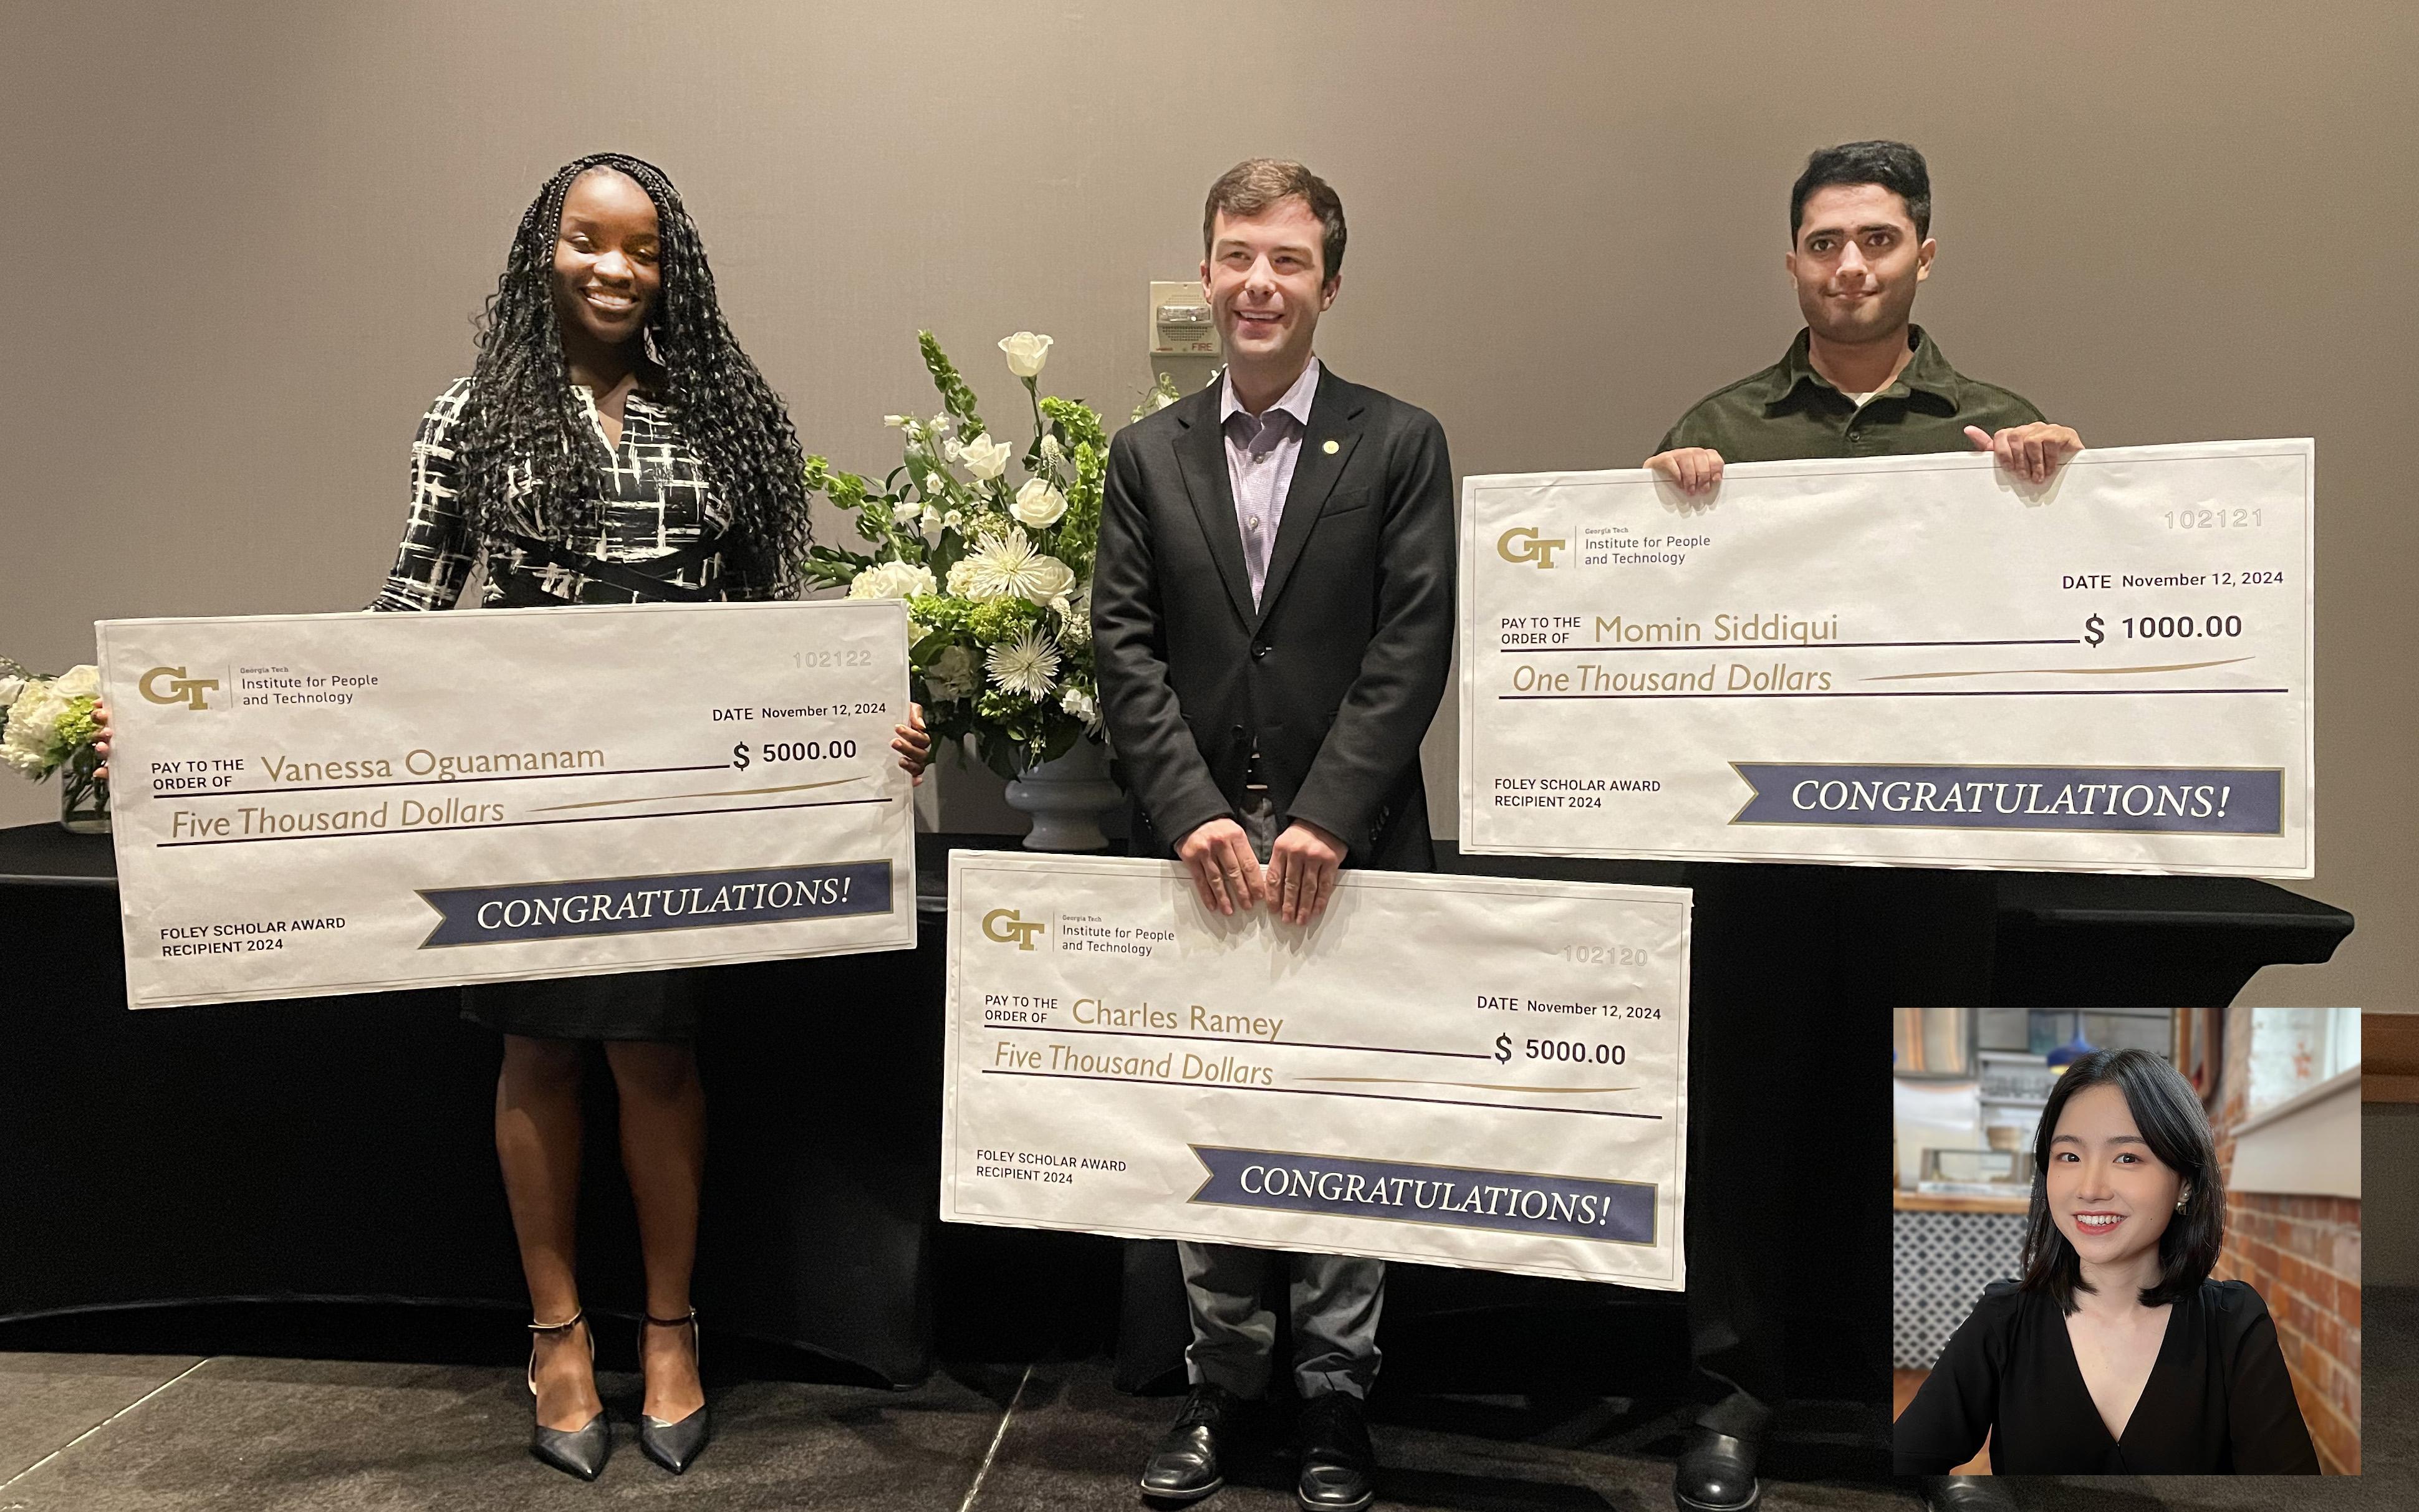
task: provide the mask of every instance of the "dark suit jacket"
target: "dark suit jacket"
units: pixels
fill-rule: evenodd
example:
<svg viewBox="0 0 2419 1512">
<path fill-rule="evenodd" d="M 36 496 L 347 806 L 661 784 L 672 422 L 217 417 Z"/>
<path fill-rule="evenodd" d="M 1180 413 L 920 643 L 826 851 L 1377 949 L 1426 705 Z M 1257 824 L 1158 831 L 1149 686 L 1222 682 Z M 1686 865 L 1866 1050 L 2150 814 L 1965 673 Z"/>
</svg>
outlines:
<svg viewBox="0 0 2419 1512">
<path fill-rule="evenodd" d="M 1213 385 L 1119 431 L 1110 448 L 1093 593 L 1095 656 L 1103 717 L 1134 791 L 1134 852 L 1163 857 L 1191 828 L 1239 810 L 1254 738 L 1280 825 L 1303 819 L 1343 839 L 1349 865 L 1427 870 L 1433 863 L 1418 748 L 1446 687 L 1454 629 L 1455 516 L 1451 470 L 1441 426 L 1427 413 L 1323 370 L 1274 542 L 1259 608 L 1254 608 L 1219 421 L 1220 385 Z"/>
</svg>

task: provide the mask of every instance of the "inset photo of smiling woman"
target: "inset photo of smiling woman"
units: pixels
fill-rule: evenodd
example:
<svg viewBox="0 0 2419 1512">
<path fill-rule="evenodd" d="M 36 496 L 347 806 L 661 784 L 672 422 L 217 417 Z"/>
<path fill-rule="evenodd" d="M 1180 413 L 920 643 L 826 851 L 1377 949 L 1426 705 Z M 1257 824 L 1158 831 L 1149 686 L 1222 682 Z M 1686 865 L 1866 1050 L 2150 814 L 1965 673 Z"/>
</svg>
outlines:
<svg viewBox="0 0 2419 1512">
<path fill-rule="evenodd" d="M 1996 1485 L 1984 1478 L 2360 1474 L 2362 1016 L 2353 1009 L 1898 1009 L 1894 1028 L 1894 1463 L 1937 1508 L 2065 1504 L 2053 1491 Z"/>
</svg>

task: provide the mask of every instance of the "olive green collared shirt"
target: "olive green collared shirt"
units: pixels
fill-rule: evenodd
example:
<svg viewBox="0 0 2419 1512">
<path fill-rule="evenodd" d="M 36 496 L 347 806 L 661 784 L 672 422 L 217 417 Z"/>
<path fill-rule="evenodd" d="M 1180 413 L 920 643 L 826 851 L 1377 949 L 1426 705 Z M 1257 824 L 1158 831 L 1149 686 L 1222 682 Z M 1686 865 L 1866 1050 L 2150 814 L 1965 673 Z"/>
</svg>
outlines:
<svg viewBox="0 0 2419 1512">
<path fill-rule="evenodd" d="M 1732 463 L 1974 451 L 1963 429 L 1969 424 L 1990 432 L 2045 420 L 2040 410 L 2013 391 L 1960 375 L 1920 327 L 1909 327 L 1912 357 L 1898 376 L 1861 407 L 1814 370 L 1809 357 L 1809 333 L 1802 329 L 1780 362 L 1717 391 L 1693 405 L 1663 438 L 1656 451 L 1708 447 Z"/>
</svg>

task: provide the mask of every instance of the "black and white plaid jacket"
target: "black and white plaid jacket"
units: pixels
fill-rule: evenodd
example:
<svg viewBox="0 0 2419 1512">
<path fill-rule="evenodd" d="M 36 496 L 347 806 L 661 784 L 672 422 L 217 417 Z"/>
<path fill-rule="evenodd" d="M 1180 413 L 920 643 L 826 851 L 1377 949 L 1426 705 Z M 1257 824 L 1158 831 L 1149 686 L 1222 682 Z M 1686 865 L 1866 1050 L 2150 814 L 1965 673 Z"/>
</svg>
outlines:
<svg viewBox="0 0 2419 1512">
<path fill-rule="evenodd" d="M 560 542 L 571 552 L 615 563 L 641 563 L 691 548 L 729 528 L 729 509 L 668 412 L 642 391 L 626 398 L 622 436 L 602 477 L 602 529 L 591 540 Z M 460 475 L 455 432 L 472 381 L 466 377 L 451 385 L 427 409 L 412 445 L 412 509 L 395 563 L 371 610 L 439 610 L 454 607 L 483 548 L 458 508 Z M 485 545 L 486 580 L 482 603 L 490 607 L 505 601 L 504 580 L 517 573 L 532 576 L 547 597 L 568 603 L 635 603 L 638 593 L 539 559 L 516 544 Z M 722 599 L 762 599 L 767 590 L 743 572 L 734 553 L 719 551 L 666 577 L 668 583 Z M 574 387 L 604 443 L 603 425 L 588 390 Z"/>
</svg>

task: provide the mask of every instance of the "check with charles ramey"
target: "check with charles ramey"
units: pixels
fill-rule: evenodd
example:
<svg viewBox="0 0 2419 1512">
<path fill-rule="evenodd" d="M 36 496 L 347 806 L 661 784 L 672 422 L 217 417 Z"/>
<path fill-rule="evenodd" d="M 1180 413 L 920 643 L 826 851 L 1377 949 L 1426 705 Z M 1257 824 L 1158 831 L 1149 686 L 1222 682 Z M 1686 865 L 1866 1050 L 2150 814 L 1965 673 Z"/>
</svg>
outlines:
<svg viewBox="0 0 2419 1512">
<path fill-rule="evenodd" d="M 1461 840 L 1473 852 L 2311 877 L 2314 864 L 2312 443 L 2288 440 L 2093 450 L 2068 460 L 2046 488 L 2017 484 L 1984 453 L 1733 466 L 1710 498 L 1692 499 L 1646 470 L 1466 479 L 1461 540 Z"/>
<path fill-rule="evenodd" d="M 97 628 L 114 725 L 114 820 L 131 1007 L 415 988 L 907 947 L 915 942 L 911 787 L 889 745 L 907 707 L 904 606 L 894 602 L 852 601 L 104 621 Z"/>
<path fill-rule="evenodd" d="M 1176 863 L 956 852 L 951 857 L 942 1215 L 950 1221 L 1064 1229 L 1357 1255 L 1679 1290 L 1685 1285 L 1688 893 L 1675 889 L 1347 870 L 1324 916 L 1305 929 L 1259 909 L 1227 918 L 1206 911 Z"/>
</svg>

